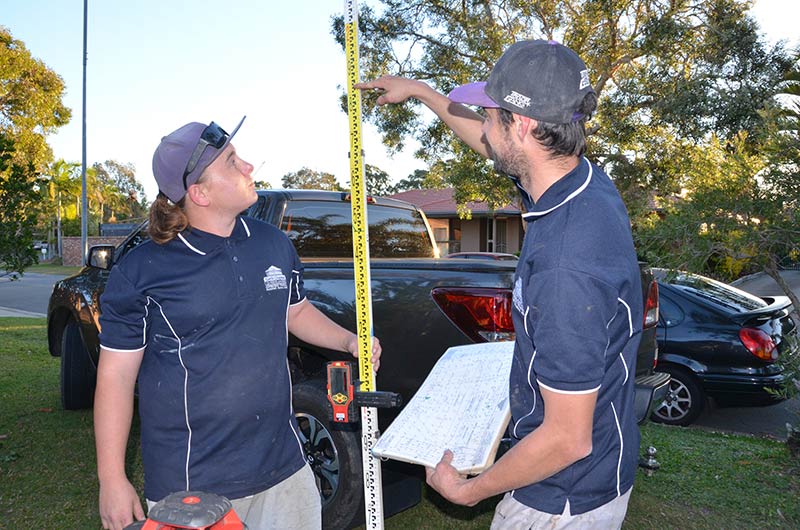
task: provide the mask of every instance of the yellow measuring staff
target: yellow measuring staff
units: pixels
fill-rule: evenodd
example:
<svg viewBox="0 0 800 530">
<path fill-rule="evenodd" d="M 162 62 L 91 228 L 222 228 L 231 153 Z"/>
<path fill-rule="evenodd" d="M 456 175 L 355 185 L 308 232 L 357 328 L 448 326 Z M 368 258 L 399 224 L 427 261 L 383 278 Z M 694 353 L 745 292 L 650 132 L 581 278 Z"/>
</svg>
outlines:
<svg viewBox="0 0 800 530">
<path fill-rule="evenodd" d="M 353 86 L 359 82 L 358 17 L 356 0 L 345 0 L 344 13 L 345 48 L 347 65 L 348 111 L 350 134 L 350 164 L 355 293 L 359 359 L 358 363 L 361 392 L 376 391 L 375 378 L 371 363 L 372 313 L 366 191 L 362 155 L 361 114 L 360 91 Z M 377 409 L 373 407 L 361 407 L 362 429 L 362 462 L 363 466 L 366 527 L 370 529 L 383 529 L 383 518 L 382 482 L 380 460 L 372 455 L 372 449 L 377 442 L 378 432 Z"/>
</svg>

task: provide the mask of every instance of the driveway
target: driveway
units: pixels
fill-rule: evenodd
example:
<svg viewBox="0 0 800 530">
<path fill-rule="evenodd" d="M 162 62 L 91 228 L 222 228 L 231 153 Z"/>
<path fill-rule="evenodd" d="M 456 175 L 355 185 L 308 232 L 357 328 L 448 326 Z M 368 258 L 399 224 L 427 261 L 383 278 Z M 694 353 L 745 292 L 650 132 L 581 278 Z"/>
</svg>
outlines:
<svg viewBox="0 0 800 530">
<path fill-rule="evenodd" d="M 732 285 L 752 294 L 768 296 L 785 295 L 774 279 L 762 272 L 748 275 L 731 282 Z M 800 296 L 800 270 L 784 270 L 779 272 L 784 281 L 788 284 L 790 288 L 796 295 Z"/>
<path fill-rule="evenodd" d="M 789 423 L 795 426 L 800 425 L 800 396 L 793 399 L 764 407 L 717 407 L 710 401 L 693 426 L 719 431 L 726 431 L 766 436 L 786 441 L 788 434 L 785 424 Z"/>
</svg>

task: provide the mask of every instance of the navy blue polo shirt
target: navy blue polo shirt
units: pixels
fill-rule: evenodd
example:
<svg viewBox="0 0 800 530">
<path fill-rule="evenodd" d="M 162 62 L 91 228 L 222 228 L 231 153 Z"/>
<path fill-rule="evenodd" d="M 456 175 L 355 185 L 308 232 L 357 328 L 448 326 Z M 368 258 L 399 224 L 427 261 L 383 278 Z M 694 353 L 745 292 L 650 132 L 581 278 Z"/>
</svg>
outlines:
<svg viewBox="0 0 800 530">
<path fill-rule="evenodd" d="M 239 218 L 230 237 L 222 237 L 189 228 L 164 245 L 148 241 L 131 250 L 113 268 L 101 300 L 101 346 L 123 352 L 145 349 L 138 377 L 139 409 L 146 498 L 156 501 L 177 490 L 203 490 L 236 499 L 262 491 L 297 472 L 305 463 L 292 408 L 290 376 L 287 361 L 287 308 L 305 300 L 301 263 L 291 242 L 278 228 L 250 218 Z"/>
<path fill-rule="evenodd" d="M 540 388 L 564 394 L 598 393 L 593 423 L 592 454 L 546 479 L 512 492 L 513 498 L 526 505 L 546 513 L 561 514 L 568 499 L 571 514 L 580 514 L 596 508 L 625 493 L 633 484 L 638 457 L 639 433 L 634 414 L 634 384 L 636 356 L 641 334 L 643 311 L 640 274 L 625 206 L 609 177 L 586 159 L 581 159 L 577 167 L 550 187 L 523 217 L 528 223 L 513 290 L 513 318 L 517 337 L 510 379 L 511 432 L 513 445 L 542 424 L 545 412 Z"/>
</svg>

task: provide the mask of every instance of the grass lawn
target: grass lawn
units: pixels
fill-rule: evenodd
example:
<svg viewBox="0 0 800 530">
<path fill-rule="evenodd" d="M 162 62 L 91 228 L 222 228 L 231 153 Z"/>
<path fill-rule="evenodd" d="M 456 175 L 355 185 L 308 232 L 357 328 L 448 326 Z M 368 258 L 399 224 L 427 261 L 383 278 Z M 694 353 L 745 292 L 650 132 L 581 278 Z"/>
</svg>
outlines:
<svg viewBox="0 0 800 530">
<path fill-rule="evenodd" d="M 73 275 L 80 271 L 83 267 L 73 266 L 66 266 L 49 263 L 41 263 L 32 265 L 25 270 L 25 272 L 59 275 L 64 277 Z"/>
<path fill-rule="evenodd" d="M 59 394 L 59 359 L 51 358 L 46 347 L 44 319 L 0 318 L 0 511 L 0 528 L 85 529 L 101 528 L 97 511 L 97 489 L 91 411 L 62 412 Z M 773 440 L 648 424 L 642 430 L 643 444 L 657 447 L 661 469 L 652 477 L 638 473 L 624 529 L 697 528 L 701 529 L 800 528 L 800 461 L 791 458 L 785 444 Z M 421 505 L 386 520 L 386 529 L 484 529 L 489 527 L 495 501 L 491 499 L 473 508 L 455 507 L 426 489 Z M 129 446 L 127 468 L 136 488 L 141 492 L 142 478 L 136 431 Z"/>
</svg>

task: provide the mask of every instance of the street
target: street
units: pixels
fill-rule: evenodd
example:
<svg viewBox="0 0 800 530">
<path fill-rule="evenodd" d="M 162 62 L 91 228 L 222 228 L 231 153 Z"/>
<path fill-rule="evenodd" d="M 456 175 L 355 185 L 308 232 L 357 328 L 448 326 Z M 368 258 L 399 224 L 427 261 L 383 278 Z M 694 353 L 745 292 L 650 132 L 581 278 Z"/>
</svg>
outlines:
<svg viewBox="0 0 800 530">
<path fill-rule="evenodd" d="M 9 276 L 0 277 L 0 316 L 19 316 L 46 317 L 48 301 L 54 285 L 61 277 L 56 275 L 36 273 L 26 273 L 19 280 L 11 280 Z"/>
<path fill-rule="evenodd" d="M 717 407 L 709 402 L 701 415 L 693 425 L 703 428 L 760 435 L 768 435 L 781 440 L 786 440 L 787 436 L 786 424 L 800 425 L 800 396 L 792 400 L 765 407 Z M 56 275 L 33 273 L 26 273 L 21 279 L 12 282 L 8 277 L 0 278 L 0 317 L 18 316 L 45 317 L 49 298 L 54 284 L 62 277 Z"/>
</svg>

